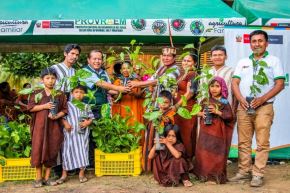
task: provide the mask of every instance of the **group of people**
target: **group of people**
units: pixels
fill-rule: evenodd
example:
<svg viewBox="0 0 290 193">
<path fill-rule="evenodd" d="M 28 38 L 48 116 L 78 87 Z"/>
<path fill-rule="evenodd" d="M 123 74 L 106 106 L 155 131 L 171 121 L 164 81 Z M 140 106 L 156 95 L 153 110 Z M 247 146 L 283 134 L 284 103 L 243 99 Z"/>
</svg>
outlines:
<svg viewBox="0 0 290 193">
<path fill-rule="evenodd" d="M 208 83 L 209 93 L 210 98 L 206 106 L 203 100 L 197 101 L 197 70 L 198 56 L 192 53 L 185 56 L 182 61 L 182 71 L 176 63 L 176 49 L 172 47 L 166 47 L 162 49 L 161 61 L 162 65 L 158 68 L 154 75 L 148 79 L 139 74 L 134 74 L 130 62 L 122 62 L 120 69 L 121 75 L 112 83 L 108 74 L 102 67 L 103 63 L 103 53 L 99 50 L 93 50 L 88 53 L 87 64 L 82 68 L 92 75 L 85 79 L 86 86 L 79 85 L 71 89 L 66 77 L 75 76 L 75 70 L 73 66 L 78 59 L 81 49 L 78 44 L 68 44 L 64 50 L 64 61 L 42 71 L 41 78 L 44 88 L 36 91 L 30 96 L 27 105 L 27 110 L 32 114 L 31 129 L 32 142 L 31 165 L 36 168 L 37 176 L 33 186 L 53 185 L 62 184 L 68 179 L 67 172 L 79 168 L 79 179 L 81 183 L 88 180 L 85 176 L 85 168 L 94 165 L 94 151 L 96 147 L 89 126 L 94 119 L 98 120 L 101 116 L 101 106 L 112 101 L 111 95 L 117 97 L 122 93 L 122 98 L 112 108 L 112 113 L 126 114 L 122 110 L 122 106 L 129 106 L 136 121 L 143 122 L 143 109 L 142 105 L 144 90 L 152 91 L 152 96 L 156 106 L 162 114 L 160 123 L 164 128 L 163 137 L 156 138 L 156 126 L 148 121 L 145 135 L 142 141 L 143 150 L 142 165 L 144 171 L 153 171 L 154 177 L 159 183 L 165 186 L 177 185 L 181 182 L 187 187 L 192 186 L 189 176 L 190 172 L 200 180 L 209 183 L 222 184 L 228 181 L 226 167 L 234 126 L 236 122 L 238 127 L 239 171 L 230 181 L 237 181 L 251 178 L 251 186 L 258 187 L 263 185 L 263 178 L 268 157 L 270 129 L 273 119 L 273 104 L 275 97 L 284 87 L 284 74 L 282 66 L 278 58 L 269 54 L 266 50 L 268 43 L 268 34 L 260 29 L 250 34 L 250 44 L 253 54 L 247 58 L 241 59 L 235 70 L 225 65 L 227 54 L 226 49 L 222 46 L 214 46 L 211 50 L 211 59 L 213 63 L 210 73 L 214 76 Z M 263 69 L 269 80 L 269 84 L 260 87 L 261 91 L 251 103 L 247 102 L 246 97 L 250 95 L 250 87 L 254 79 L 254 75 L 260 69 L 253 63 L 264 60 L 268 65 Z M 200 112 L 189 119 L 185 119 L 176 113 L 180 107 L 184 105 L 184 97 L 187 101 L 185 108 L 190 111 L 195 104 L 199 103 L 203 104 Z M 62 163 L 62 175 L 57 181 L 50 180 L 50 173 L 52 166 Z M 256 133 L 257 147 L 255 162 L 252 166 L 251 149 L 253 133 Z M 165 75 L 177 81 L 177 86 L 172 89 L 172 85 L 161 82 L 159 78 Z M 60 93 L 56 96 L 57 104 L 51 101 L 53 90 L 56 84 L 61 84 Z M 72 99 L 86 103 L 84 110 L 79 109 L 72 103 Z M 88 90 L 94 91 L 94 100 L 88 100 L 85 96 Z M 205 124 L 204 120 L 208 115 L 207 110 L 212 118 L 212 124 Z M 254 115 L 247 114 L 247 109 L 251 107 L 257 111 Z M 164 148 L 160 149 L 156 147 L 157 142 L 163 144 Z M 57 108 L 58 112 L 54 114 L 49 110 Z M 47 169 L 42 177 L 42 165 Z M 85 119 L 79 120 L 79 116 L 86 114 Z M 162 98 L 162 102 L 158 102 L 157 97 Z M 5 100 L 1 94 L 1 102 Z"/>
</svg>

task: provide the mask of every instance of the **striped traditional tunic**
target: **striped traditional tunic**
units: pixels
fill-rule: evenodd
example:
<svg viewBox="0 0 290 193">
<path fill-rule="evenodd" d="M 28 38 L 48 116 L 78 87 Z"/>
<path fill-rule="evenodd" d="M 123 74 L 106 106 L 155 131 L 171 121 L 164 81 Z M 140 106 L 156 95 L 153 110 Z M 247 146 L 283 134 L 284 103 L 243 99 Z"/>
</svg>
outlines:
<svg viewBox="0 0 290 193">
<path fill-rule="evenodd" d="M 88 155 L 89 147 L 89 128 L 85 128 L 85 132 L 84 133 L 80 133 L 78 132 L 79 124 L 79 117 L 85 113 L 88 117 L 89 118 L 93 119 L 94 118 L 93 114 L 88 105 L 86 105 L 87 110 L 85 112 L 80 110 L 74 105 L 70 102 L 68 102 L 68 114 L 66 118 L 70 125 L 72 125 L 72 129 L 69 133 L 64 129 L 63 128 L 64 134 L 64 142 L 62 155 L 63 163 L 63 169 L 66 170 L 72 170 L 77 168 L 81 168 L 85 167 L 89 165 L 89 159 Z"/>
<path fill-rule="evenodd" d="M 71 67 L 72 68 L 68 68 L 64 63 L 58 63 L 60 64 L 56 64 L 52 66 L 55 70 L 57 74 L 57 78 L 56 85 L 58 85 L 61 80 L 65 77 L 70 77 L 74 75 L 75 75 L 75 69 Z M 68 81 L 64 81 L 61 86 L 60 89 L 62 91 L 66 93 L 70 92 L 70 86 Z"/>
</svg>

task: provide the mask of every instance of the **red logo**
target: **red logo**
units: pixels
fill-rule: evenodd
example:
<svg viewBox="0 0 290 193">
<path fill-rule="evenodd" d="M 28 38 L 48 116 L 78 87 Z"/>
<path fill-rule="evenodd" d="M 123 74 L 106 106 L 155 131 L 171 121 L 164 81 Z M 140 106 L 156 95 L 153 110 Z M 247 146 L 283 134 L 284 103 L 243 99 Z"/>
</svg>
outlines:
<svg viewBox="0 0 290 193">
<path fill-rule="evenodd" d="M 50 28 L 50 21 L 42 21 L 42 28 Z"/>
<path fill-rule="evenodd" d="M 250 35 L 248 34 L 244 34 L 243 37 L 244 43 L 250 43 Z"/>
</svg>

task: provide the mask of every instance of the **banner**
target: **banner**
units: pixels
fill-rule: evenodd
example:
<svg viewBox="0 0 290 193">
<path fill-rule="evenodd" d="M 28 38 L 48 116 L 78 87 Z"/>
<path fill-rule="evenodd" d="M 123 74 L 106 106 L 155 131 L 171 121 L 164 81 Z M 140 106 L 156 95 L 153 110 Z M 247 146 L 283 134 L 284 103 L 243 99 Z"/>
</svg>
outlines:
<svg viewBox="0 0 290 193">
<path fill-rule="evenodd" d="M 275 56 L 280 59 L 283 66 L 286 78 L 285 88 L 282 92 L 278 94 L 274 103 L 274 112 L 275 112 L 273 124 L 271 128 L 270 143 L 272 149 L 280 148 L 290 146 L 290 131 L 289 133 L 290 119 L 289 113 L 290 105 L 290 95 L 289 82 L 290 62 L 289 58 L 290 42 L 290 28 L 272 27 L 264 27 L 226 26 L 225 29 L 225 46 L 227 50 L 228 59 L 227 60 L 227 65 L 235 68 L 236 65 L 241 58 L 248 57 L 252 52 L 250 48 L 250 42 L 249 35 L 253 30 L 261 29 L 267 32 L 269 36 L 269 45 L 267 48 L 270 54 Z M 232 144 L 234 145 L 238 145 L 237 131 L 235 128 Z M 254 136 L 253 141 L 254 147 L 256 145 Z"/>
<path fill-rule="evenodd" d="M 13 29 L 0 31 L 0 35 L 124 35 L 169 36 L 169 26 L 173 36 L 224 36 L 224 25 L 245 25 L 247 19 L 243 18 L 210 18 L 206 19 L 196 18 L 191 19 L 91 19 L 69 20 L 35 20 L 31 21 L 5 20 L 0 21 L 0 29 L 5 28 L 1 23 L 15 23 L 13 27 L 14 31 L 19 28 L 23 28 L 22 30 L 18 30 L 19 33 L 13 33 Z M 27 23 L 24 30 L 23 22 Z"/>
</svg>

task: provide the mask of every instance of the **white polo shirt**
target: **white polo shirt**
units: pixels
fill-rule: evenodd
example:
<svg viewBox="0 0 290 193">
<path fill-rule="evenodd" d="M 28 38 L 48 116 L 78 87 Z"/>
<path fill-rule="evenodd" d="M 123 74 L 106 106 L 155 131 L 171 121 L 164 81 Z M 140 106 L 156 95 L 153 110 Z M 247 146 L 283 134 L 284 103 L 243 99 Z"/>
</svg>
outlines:
<svg viewBox="0 0 290 193">
<path fill-rule="evenodd" d="M 262 96 L 268 92 L 274 87 L 275 81 L 275 80 L 280 79 L 285 79 L 284 71 L 280 61 L 277 57 L 270 55 L 269 56 L 267 51 L 262 59 L 259 60 L 267 63 L 268 67 L 264 67 L 264 71 L 267 76 L 269 80 L 269 84 L 264 85 L 260 85 L 256 83 L 254 84 L 256 85 L 261 89 L 261 93 L 257 93 L 257 97 L 261 97 Z M 238 78 L 240 79 L 240 83 L 239 85 L 240 91 L 243 97 L 250 96 L 251 91 L 250 88 L 253 82 L 253 75 L 254 71 L 252 59 L 252 55 L 250 57 L 242 59 L 239 61 L 235 69 L 235 71 L 233 75 L 233 78 Z M 276 99 L 274 97 L 270 99 L 266 102 L 272 102 Z M 259 68 L 259 67 L 258 67 L 257 72 L 258 74 Z"/>
</svg>

